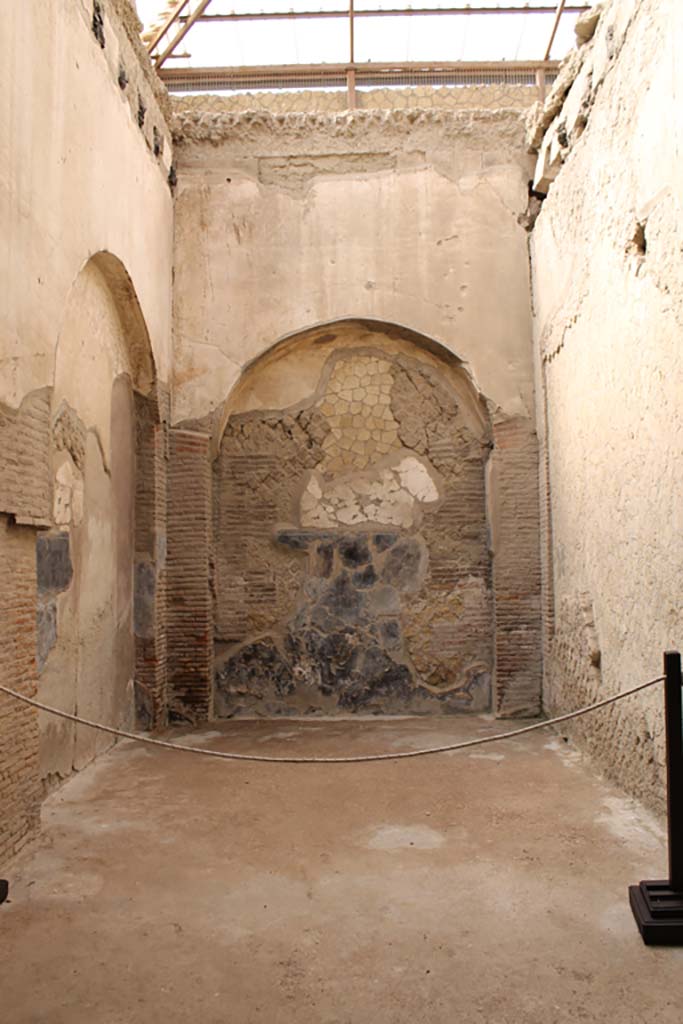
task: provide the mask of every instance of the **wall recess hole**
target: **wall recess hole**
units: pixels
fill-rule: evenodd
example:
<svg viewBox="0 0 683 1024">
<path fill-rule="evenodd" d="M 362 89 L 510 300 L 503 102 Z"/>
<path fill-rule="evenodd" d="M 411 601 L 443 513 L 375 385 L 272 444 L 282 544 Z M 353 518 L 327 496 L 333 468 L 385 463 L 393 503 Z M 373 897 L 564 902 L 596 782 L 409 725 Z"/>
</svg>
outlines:
<svg viewBox="0 0 683 1024">
<path fill-rule="evenodd" d="M 99 0 L 93 0 L 92 31 L 101 48 L 104 49 L 105 45 L 104 24 L 104 14 L 102 4 Z"/>
<path fill-rule="evenodd" d="M 635 227 L 632 236 L 627 245 L 627 252 L 635 256 L 644 257 L 647 251 L 647 243 L 645 227 L 645 222 L 636 221 Z"/>
</svg>

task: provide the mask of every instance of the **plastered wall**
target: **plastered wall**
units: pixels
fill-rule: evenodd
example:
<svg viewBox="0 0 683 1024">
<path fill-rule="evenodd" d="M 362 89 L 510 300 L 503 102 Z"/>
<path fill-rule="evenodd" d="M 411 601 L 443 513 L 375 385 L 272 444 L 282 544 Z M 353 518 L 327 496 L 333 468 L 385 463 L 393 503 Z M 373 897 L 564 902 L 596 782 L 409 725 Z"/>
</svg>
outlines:
<svg viewBox="0 0 683 1024">
<path fill-rule="evenodd" d="M 47 704 L 100 721 L 124 726 L 132 724 L 134 660 L 134 639 L 132 630 L 135 466 L 135 418 L 131 376 L 121 322 L 112 296 L 100 271 L 90 263 L 78 278 L 69 300 L 59 340 L 53 401 L 54 415 L 53 444 L 53 528 L 39 535 L 37 547 L 39 618 L 38 643 L 39 695 Z M 41 718 L 41 774 L 44 779 L 60 779 L 89 762 L 96 753 L 112 744 L 109 737 L 44 714 Z"/>
<path fill-rule="evenodd" d="M 158 84 L 139 67 L 140 54 L 131 38 L 135 25 L 127 0 L 105 0 L 102 48 L 92 29 L 93 7 L 91 0 L 24 0 L 3 10 L 0 49 L 0 296 L 0 401 L 16 408 L 28 391 L 53 384 L 55 343 L 70 289 L 87 260 L 99 251 L 109 251 L 123 263 L 134 284 L 148 330 L 160 379 L 169 380 L 172 198 L 166 181 L 173 153 Z M 157 132 L 162 150 L 155 156 L 153 132 Z M 138 110 L 145 108 L 142 128 L 138 124 Z"/>
<path fill-rule="evenodd" d="M 346 709 L 479 709 L 492 703 L 500 714 L 527 714 L 538 708 L 541 666 L 537 489 L 527 244 L 530 162 L 523 148 L 523 118 L 515 112 L 359 112 L 343 114 L 237 114 L 195 100 L 184 109 L 176 103 L 174 125 L 178 174 L 175 245 L 173 416 L 179 427 L 206 433 L 214 465 L 213 485 L 217 663 L 216 706 L 220 713 Z M 368 533 L 368 557 L 357 565 L 358 587 L 343 554 L 334 554 L 326 577 L 316 562 L 325 529 L 358 534 L 375 528 L 358 495 L 351 501 L 354 467 L 347 460 L 361 459 L 359 483 L 397 492 L 379 499 L 376 526 L 397 531 L 394 561 L 400 561 L 402 531 L 420 536 L 414 566 L 380 615 L 407 632 L 376 648 L 373 579 L 386 571 Z M 402 331 L 440 354 L 442 385 L 449 357 L 484 415 L 487 429 L 464 436 L 452 411 L 422 415 L 417 391 L 412 410 L 390 386 L 405 370 L 393 360 L 419 358 L 395 347 Z M 318 635 L 302 638 L 292 619 L 310 624 L 323 613 L 308 600 L 315 588 L 333 604 L 339 587 L 363 588 L 367 572 L 368 594 L 346 595 L 363 621 L 336 624 L 372 649 L 373 679 L 337 650 L 338 681 L 316 685 L 314 665 L 332 657 L 310 654 Z M 345 345 L 364 345 L 368 362 L 349 374 L 360 397 L 335 413 L 324 381 L 346 365 Z M 398 504 L 420 505 L 396 482 L 402 457 L 436 490 L 416 519 L 402 520 Z M 361 414 L 378 360 L 384 370 L 388 420 L 381 432 L 375 411 L 348 431 L 341 418 Z M 436 631 L 420 650 L 420 624 L 407 613 L 411 592 Z M 303 428 L 297 413 L 309 407 L 324 410 Z M 300 694 L 283 681 L 288 673 L 307 680 Z M 327 643 L 335 636 L 334 611 L 322 632 Z M 419 442 L 430 431 L 439 453 Z M 413 419 L 410 429 L 399 425 L 394 415 Z M 295 508 L 297 497 L 321 508 Z"/>
<path fill-rule="evenodd" d="M 0 445 L 0 550 L 4 575 L 0 617 L 0 678 L 57 704 L 106 721 L 160 727 L 168 720 L 260 710 L 432 710 L 436 703 L 522 716 L 539 710 L 543 639 L 546 706 L 561 711 L 658 673 L 663 648 L 681 645 L 680 556 L 682 129 L 676 114 L 683 89 L 673 41 L 683 33 L 683 9 L 671 0 L 619 0 L 592 14 L 545 104 L 525 117 L 515 110 L 396 109 L 295 113 L 229 111 L 225 104 L 169 103 L 144 58 L 128 0 L 103 0 L 101 22 L 90 0 L 47 5 L 29 0 L 4 13 L 0 150 Z M 96 756 L 102 741 L 0 701 L 0 857 L 12 855 L 35 829 L 41 788 Z M 660 699 L 654 692 L 577 725 L 577 737 L 622 784 L 656 804 L 663 792 Z M 344 651 L 311 648 L 311 631 L 355 637 L 381 682 L 347 673 Z M 344 686 L 316 679 L 317 669 L 336 661 Z"/>
<path fill-rule="evenodd" d="M 172 194 L 168 179 L 173 155 L 166 95 L 154 75 L 137 36 L 138 22 L 127 0 L 61 0 L 52 4 L 29 0 L 3 9 L 0 47 L 0 525 L 3 602 L 0 616 L 1 682 L 70 710 L 113 724 L 132 724 L 136 697 L 132 679 L 144 656 L 150 666 L 150 693 L 158 694 L 164 680 L 156 650 L 143 650 L 145 625 L 134 624 L 134 562 L 146 560 L 152 569 L 146 607 L 154 621 L 165 510 L 160 512 L 158 477 L 163 477 L 163 446 L 154 443 L 170 367 Z M 11 857 L 36 828 L 41 791 L 92 759 L 110 741 L 46 717 L 38 722 L 35 712 L 3 698 L 0 705 L 0 859 Z M 149 448 L 151 479 L 142 489 L 136 479 L 136 461 Z M 148 431 L 143 425 L 140 403 L 155 407 Z M 146 520 L 159 529 L 150 540 L 142 529 Z"/>
<path fill-rule="evenodd" d="M 662 650 L 682 646 L 683 512 L 683 348 L 683 262 L 680 257 L 683 234 L 683 123 L 679 115 L 683 89 L 683 70 L 676 47 L 683 34 L 683 7 L 672 0 L 624 0 L 605 5 L 594 34 L 574 56 L 569 92 L 555 99 L 548 130 L 535 136 L 540 149 L 536 181 L 548 194 L 532 235 L 533 295 L 539 431 L 542 439 L 546 632 L 545 700 L 549 710 L 565 710 L 660 674 Z M 605 712 L 582 719 L 574 731 L 604 769 L 633 792 L 661 805 L 663 790 L 662 692 L 652 690 Z"/>
<path fill-rule="evenodd" d="M 222 404 L 245 366 L 283 337 L 319 323 L 351 317 L 366 317 L 403 325 L 437 341 L 465 363 L 478 388 L 502 415 L 533 416 L 533 397 L 526 233 L 519 221 L 526 211 L 531 164 L 524 150 L 522 116 L 513 111 L 361 111 L 345 114 L 289 114 L 202 112 L 194 103 L 185 113 L 176 109 L 175 124 L 178 173 L 175 240 L 173 416 L 176 422 L 199 419 Z"/>
</svg>

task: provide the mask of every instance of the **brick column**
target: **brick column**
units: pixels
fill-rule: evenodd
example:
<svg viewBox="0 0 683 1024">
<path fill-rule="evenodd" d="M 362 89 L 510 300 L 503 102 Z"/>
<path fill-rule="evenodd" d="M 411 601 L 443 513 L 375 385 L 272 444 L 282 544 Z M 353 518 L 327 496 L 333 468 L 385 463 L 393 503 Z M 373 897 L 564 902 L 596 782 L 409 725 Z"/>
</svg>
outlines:
<svg viewBox="0 0 683 1024">
<path fill-rule="evenodd" d="M 30 528 L 13 525 L 9 517 L 0 514 L 0 678 L 3 684 L 29 696 L 36 696 L 36 570 L 35 531 Z M 0 865 L 7 863 L 38 830 L 41 793 L 38 756 L 38 719 L 36 710 L 0 693 L 0 845 Z"/>
<path fill-rule="evenodd" d="M 169 711 L 172 718 L 205 722 L 212 714 L 213 668 L 213 611 L 209 581 L 211 534 L 211 468 L 209 458 L 209 435 L 174 428 L 170 433 L 168 524 L 168 667 Z"/>
<path fill-rule="evenodd" d="M 156 399 L 136 395 L 136 464 L 135 535 L 135 605 L 134 612 L 136 657 L 135 690 L 136 721 L 139 727 L 156 729 L 166 725 L 168 704 L 167 681 L 167 622 L 166 593 L 168 425 L 163 417 L 159 422 L 160 410 Z"/>
<path fill-rule="evenodd" d="M 541 711 L 542 669 L 541 571 L 539 524 L 538 442 L 530 420 L 510 419 L 493 425 L 494 448 L 491 456 L 489 486 L 490 521 L 492 530 L 495 639 L 494 709 L 500 717 L 535 715 Z"/>
<path fill-rule="evenodd" d="M 28 394 L 17 411 L 0 405 L 0 682 L 29 696 L 35 696 L 37 679 L 36 655 L 37 633 L 36 528 L 51 526 L 51 502 L 49 447 L 50 425 L 50 390 L 45 388 Z M 37 712 L 0 693 L 0 864 L 7 863 L 38 830 L 41 790 L 39 768 L 39 736 Z"/>
</svg>

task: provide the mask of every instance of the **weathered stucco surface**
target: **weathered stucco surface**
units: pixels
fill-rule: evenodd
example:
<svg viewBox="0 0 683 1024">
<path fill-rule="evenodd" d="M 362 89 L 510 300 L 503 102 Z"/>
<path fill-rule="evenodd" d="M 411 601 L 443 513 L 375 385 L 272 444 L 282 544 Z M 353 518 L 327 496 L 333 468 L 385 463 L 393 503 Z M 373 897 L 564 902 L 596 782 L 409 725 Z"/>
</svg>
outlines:
<svg viewBox="0 0 683 1024">
<path fill-rule="evenodd" d="M 223 402 L 245 365 L 271 347 L 277 339 L 320 323 L 352 317 L 366 317 L 406 326 L 435 340 L 466 363 L 480 391 L 507 415 L 531 416 L 533 407 L 526 232 L 517 219 L 526 211 L 531 164 L 524 151 L 522 118 L 515 111 L 360 111 L 344 114 L 204 113 L 194 105 L 175 117 L 178 187 L 176 210 L 174 327 L 174 421 L 200 418 Z"/>
<path fill-rule="evenodd" d="M 579 48 L 569 57 L 544 104 L 531 110 L 386 109 L 289 113 L 235 111 L 223 100 L 170 103 L 136 37 L 137 22 L 128 0 L 26 1 L 3 12 L 0 143 L 0 552 L 4 574 L 0 604 L 0 679 L 95 720 L 159 728 L 171 717 L 206 720 L 211 714 L 492 709 L 502 716 L 539 711 L 543 609 L 546 706 L 561 711 L 659 673 L 662 649 L 683 644 L 680 594 L 683 329 L 683 127 L 679 116 L 683 78 L 674 43 L 683 36 L 683 7 L 672 0 L 613 0 L 582 22 Z M 110 742 L 2 700 L 0 704 L 0 860 L 12 856 L 35 830 L 41 787 L 84 765 Z M 621 783 L 656 804 L 663 793 L 660 697 L 654 692 L 576 725 L 576 734 Z M 527 241 L 544 196 L 532 237 L 532 323 Z M 541 439 L 540 543 L 537 422 Z"/>
<path fill-rule="evenodd" d="M 126 0 L 104 4 L 104 49 L 92 32 L 93 6 L 88 0 L 62 0 L 47 4 L 39 0 L 6 5 L 0 37 L 0 213 L 0 295 L 0 400 L 16 409 L 29 390 L 53 384 L 55 344 L 70 289 L 88 259 L 101 250 L 113 253 L 124 265 L 133 282 L 150 335 L 158 374 L 167 381 L 170 367 L 170 299 L 172 246 L 172 197 L 166 180 L 172 154 L 170 133 L 152 81 L 140 70 L 139 55 L 117 15 L 121 10 L 132 16 Z M 154 153 L 154 130 L 163 141 L 162 152 Z M 138 127 L 137 113 L 141 102 L 145 109 L 143 125 Z M 126 71 L 127 84 L 122 88 L 119 82 L 121 67 Z"/>
<path fill-rule="evenodd" d="M 683 91 L 683 69 L 676 48 L 683 35 L 683 6 L 672 0 L 625 0 L 607 5 L 591 41 L 580 49 L 577 76 L 543 143 L 541 154 L 553 138 L 565 143 L 548 179 L 548 160 L 543 164 L 548 194 L 532 235 L 534 324 L 537 360 L 538 423 L 544 445 L 544 484 L 541 498 L 546 510 L 546 704 L 552 710 L 564 710 L 660 674 L 663 649 L 683 646 L 681 583 L 683 576 L 683 416 L 680 408 L 683 391 L 683 262 L 680 242 L 683 237 L 683 122 L 679 115 Z M 615 779 L 651 801 L 661 802 L 663 745 L 660 691 L 654 690 L 576 724 L 576 732 Z"/>
<path fill-rule="evenodd" d="M 135 417 L 126 339 L 113 297 L 101 272 L 91 263 L 84 269 L 72 290 L 59 339 L 53 400 L 54 418 L 54 530 L 39 536 L 37 566 L 45 568 L 38 581 L 39 602 L 49 615 L 49 643 L 42 636 L 39 694 L 48 704 L 96 720 L 125 727 L 132 724 L 134 659 L 134 638 L 132 630 L 135 479 Z M 82 767 L 99 751 L 111 745 L 111 738 L 44 714 L 41 718 L 41 774 L 44 779 L 64 777 L 74 768 Z M 55 545 L 64 550 L 55 562 Z"/>
<path fill-rule="evenodd" d="M 527 240 L 528 181 L 533 167 L 523 147 L 524 121 L 516 111 L 360 111 L 342 114 L 229 113 L 221 105 L 192 103 L 174 111 L 178 175 L 175 251 L 173 419 L 181 428 L 205 433 L 218 468 L 214 477 L 216 632 L 220 649 L 216 706 L 223 713 L 255 709 L 344 710 L 485 706 L 495 662 L 495 709 L 502 714 L 530 714 L 538 709 L 541 670 L 538 524 Z M 460 437 L 446 413 L 440 426 L 420 405 L 423 397 L 412 383 L 405 391 L 400 422 L 395 337 L 419 337 L 426 351 L 454 361 L 470 419 L 483 416 L 487 432 Z M 371 531 L 394 530 L 398 558 L 401 531 L 423 532 L 424 557 L 405 555 L 433 568 L 401 594 L 386 591 L 384 615 L 398 631 L 378 653 L 374 582 L 386 570 Z M 368 350 L 349 387 L 333 384 L 345 344 L 358 344 L 359 331 Z M 357 584 L 340 548 L 344 529 L 367 533 Z M 325 651 L 315 649 L 320 636 L 300 638 L 326 615 Z M 337 680 L 314 681 L 324 661 L 336 663 Z M 288 367 L 285 355 L 303 331 L 311 335 Z M 358 622 L 342 621 L 341 605 L 356 607 Z M 431 496 L 423 502 L 403 486 L 403 473 L 413 488 Z M 368 389 L 377 385 L 381 401 L 369 404 Z M 491 586 L 499 598 L 492 612 Z"/>
<path fill-rule="evenodd" d="M 132 389 L 141 401 L 158 401 L 170 371 L 172 195 L 168 180 L 172 157 L 168 101 L 137 37 L 138 21 L 127 0 L 106 0 L 98 21 L 92 0 L 64 0 L 50 4 L 28 0 L 3 10 L 0 38 L 0 411 L 0 538 L 4 598 L 0 605 L 0 680 L 31 695 L 37 690 L 48 702 L 115 725 L 132 722 L 136 641 L 133 625 L 133 558 L 139 548 L 134 508 L 143 505 L 135 477 L 136 448 L 141 449 Z M 35 712 L 5 699 L 0 704 L 0 860 L 11 857 L 36 828 L 41 787 L 81 767 L 112 741 L 46 717 L 38 726 Z"/>
</svg>

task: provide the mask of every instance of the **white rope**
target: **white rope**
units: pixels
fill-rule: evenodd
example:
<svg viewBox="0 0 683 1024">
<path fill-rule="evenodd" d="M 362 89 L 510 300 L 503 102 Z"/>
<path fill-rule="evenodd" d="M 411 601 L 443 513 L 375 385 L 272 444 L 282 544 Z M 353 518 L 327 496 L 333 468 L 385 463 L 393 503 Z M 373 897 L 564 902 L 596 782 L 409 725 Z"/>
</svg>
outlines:
<svg viewBox="0 0 683 1024">
<path fill-rule="evenodd" d="M 118 737 L 168 749 L 228 760 L 274 763 L 305 764 L 335 763 L 358 763 L 395 760 L 433 754 L 457 751 L 517 737 L 539 729 L 549 727 L 598 710 L 663 681 L 664 675 L 575 711 L 514 730 L 451 744 L 394 753 L 331 757 L 282 756 L 237 753 L 209 750 L 170 742 L 118 729 L 77 716 L 51 707 L 8 688 L 0 685 L 0 691 L 26 704 L 53 715 Z"/>
</svg>

